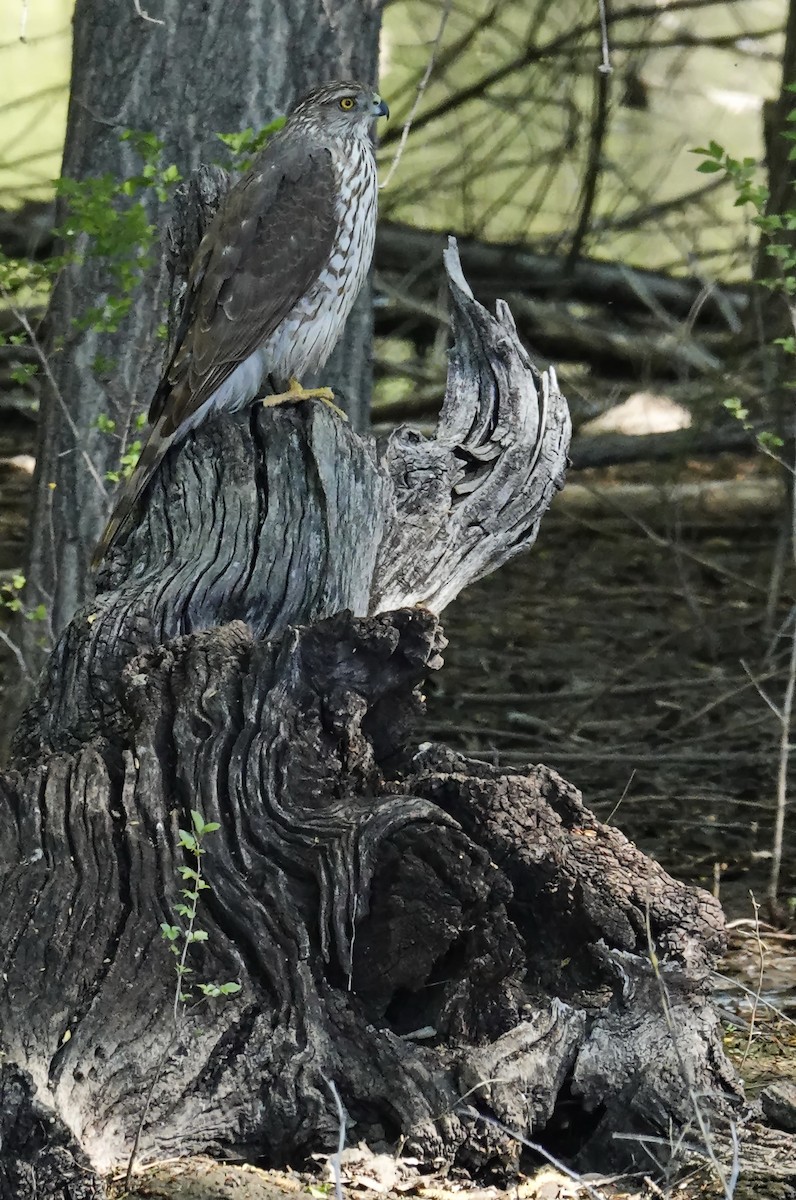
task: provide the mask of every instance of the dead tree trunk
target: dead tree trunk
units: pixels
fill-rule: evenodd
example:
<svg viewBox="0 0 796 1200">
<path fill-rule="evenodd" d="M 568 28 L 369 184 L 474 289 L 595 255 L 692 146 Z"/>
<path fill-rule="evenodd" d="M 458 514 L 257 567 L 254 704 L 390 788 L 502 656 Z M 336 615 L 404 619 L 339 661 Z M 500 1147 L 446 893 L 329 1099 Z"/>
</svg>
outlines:
<svg viewBox="0 0 796 1200">
<path fill-rule="evenodd" d="M 349 1139 L 404 1143 L 420 1160 L 513 1168 L 518 1142 L 492 1121 L 594 1164 L 631 1157 L 637 1147 L 613 1134 L 681 1130 L 691 1122 L 697 1093 L 705 1120 L 721 1121 L 741 1104 L 708 1001 L 708 971 L 723 942 L 722 913 L 709 895 L 680 885 L 584 808 L 579 793 L 546 767 L 501 770 L 416 741 L 423 678 L 441 665 L 440 610 L 467 584 L 530 546 L 564 471 L 570 421 L 553 373 L 540 377 L 521 346 L 505 305 L 492 317 L 472 299 L 453 245 L 447 252 L 454 334 L 446 401 L 434 440 L 400 429 L 378 449 L 319 405 L 254 411 L 204 426 L 166 463 L 141 524 L 107 563 L 96 600 L 79 611 L 61 639 L 16 737 L 15 764 L 1 786 L 0 1197 L 101 1197 L 101 1173 L 126 1161 L 141 1121 L 140 1159 L 202 1151 L 278 1162 L 337 1143 L 334 1083 L 348 1114 Z M 199 923 L 209 936 L 188 951 L 194 979 L 240 982 L 238 995 L 189 1007 L 175 1027 L 175 961 L 158 927 L 174 921 L 182 868 L 193 863 L 178 834 L 195 809 L 221 826 L 208 840 Z"/>
</svg>

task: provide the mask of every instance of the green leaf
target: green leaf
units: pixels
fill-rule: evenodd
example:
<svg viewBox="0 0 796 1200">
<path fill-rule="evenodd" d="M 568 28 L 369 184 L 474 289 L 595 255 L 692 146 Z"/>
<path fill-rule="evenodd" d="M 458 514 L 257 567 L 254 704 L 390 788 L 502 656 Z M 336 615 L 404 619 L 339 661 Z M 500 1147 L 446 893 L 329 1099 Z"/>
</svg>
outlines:
<svg viewBox="0 0 796 1200">
<path fill-rule="evenodd" d="M 696 170 L 700 173 L 716 173 L 724 169 L 720 163 L 710 160 L 705 160 L 697 165 Z"/>
<path fill-rule="evenodd" d="M 171 925 L 166 922 L 161 922 L 160 927 L 162 935 L 167 941 L 175 941 L 180 935 L 181 931 L 178 926 Z"/>
<path fill-rule="evenodd" d="M 10 377 L 13 382 L 23 385 L 29 381 L 38 371 L 38 364 L 32 363 L 27 364 L 21 364 L 13 368 L 10 373 Z"/>
<path fill-rule="evenodd" d="M 126 479 L 131 475 L 140 457 L 142 449 L 142 442 L 139 440 L 135 440 L 130 445 L 127 451 L 121 456 L 120 462 L 122 469 L 122 473 Z"/>
<path fill-rule="evenodd" d="M 758 434 L 758 440 L 763 447 L 773 450 L 783 447 L 784 443 L 783 439 L 774 433 L 767 431 L 763 431 Z"/>
</svg>

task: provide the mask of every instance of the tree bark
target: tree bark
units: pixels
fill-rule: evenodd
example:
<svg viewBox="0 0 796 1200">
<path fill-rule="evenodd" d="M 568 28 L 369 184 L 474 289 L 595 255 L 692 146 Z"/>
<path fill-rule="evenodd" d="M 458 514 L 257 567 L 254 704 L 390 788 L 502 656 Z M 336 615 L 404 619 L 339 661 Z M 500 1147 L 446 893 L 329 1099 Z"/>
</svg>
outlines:
<svg viewBox="0 0 796 1200">
<path fill-rule="evenodd" d="M 376 79 L 380 9 L 376 0 L 274 0 L 265 6 L 258 0 L 210 0 L 200 5 L 161 0 L 145 5 L 154 21 L 142 19 L 133 4 L 109 5 L 99 0 L 77 0 L 74 21 L 73 73 L 62 174 L 78 181 L 108 173 L 121 180 L 141 170 L 130 143 L 119 141 L 123 130 L 153 130 L 164 142 L 164 162 L 176 164 L 185 177 L 201 163 L 222 157 L 216 133 L 263 126 L 286 109 L 298 95 L 320 81 L 338 76 Z M 47 342 L 55 387 L 47 389 L 42 414 L 27 573 L 31 606 L 46 604 L 52 629 L 57 636 L 89 593 L 86 566 L 108 511 L 113 487 L 105 482 L 106 471 L 117 469 L 123 446 L 134 438 L 132 419 L 147 407 L 161 371 L 163 344 L 155 334 L 164 316 L 168 285 L 163 271 L 153 270 L 142 280 L 130 315 L 115 335 L 77 329 L 73 324 L 111 287 L 107 262 L 89 257 L 83 265 L 69 266 L 60 277 L 47 317 Z M 370 309 L 361 304 L 346 338 L 359 355 L 342 389 L 356 428 L 364 428 L 369 394 Z M 42 659 L 36 632 L 26 628 L 24 650 L 32 671 Z M 152 193 L 147 202 L 151 221 L 160 229 L 169 209 Z M 96 428 L 100 413 L 116 421 L 117 438 Z M 98 357 L 114 364 L 99 373 L 92 368 Z M 342 350 L 339 363 L 350 368 L 352 351 Z"/>
<path fill-rule="evenodd" d="M 95 601 L 79 610 L 57 646 L 16 737 L 14 770 L 0 780 L 0 1031 L 0 1197 L 102 1196 L 101 1172 L 125 1163 L 140 1125 L 141 1159 L 202 1152 L 280 1162 L 336 1144 L 340 1127 L 332 1083 L 348 1113 L 348 1138 L 403 1145 L 422 1162 L 515 1170 L 519 1135 L 554 1144 L 592 1167 L 644 1157 L 637 1144 L 615 1133 L 677 1135 L 693 1126 L 695 1094 L 702 1121 L 725 1122 L 741 1109 L 741 1090 L 726 1061 L 709 997 L 709 972 L 724 939 L 720 907 L 708 894 L 677 883 L 584 808 L 579 793 L 546 767 L 500 770 L 415 741 L 423 677 L 440 666 L 444 643 L 436 615 L 464 586 L 532 545 L 544 512 L 562 481 L 571 425 L 553 373 L 539 376 L 521 345 L 506 305 L 493 318 L 471 298 L 453 246 L 447 251 L 454 337 L 445 403 L 434 439 L 399 429 L 379 448 L 318 405 L 263 409 L 206 424 L 165 462 L 140 525 L 106 562 Z M 241 983 L 238 996 L 189 1007 L 175 1023 L 175 964 L 158 926 L 175 921 L 191 809 L 220 824 L 206 844 L 199 922 L 209 937 L 189 950 L 194 979 Z"/>
</svg>

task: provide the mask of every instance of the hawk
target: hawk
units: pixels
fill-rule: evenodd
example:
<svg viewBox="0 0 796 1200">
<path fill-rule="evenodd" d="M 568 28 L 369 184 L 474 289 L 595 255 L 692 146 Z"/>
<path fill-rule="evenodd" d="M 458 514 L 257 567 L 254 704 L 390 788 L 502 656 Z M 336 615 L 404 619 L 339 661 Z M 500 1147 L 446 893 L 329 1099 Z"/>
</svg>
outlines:
<svg viewBox="0 0 796 1200">
<path fill-rule="evenodd" d="M 91 562 L 96 567 L 127 525 L 136 504 L 168 450 L 213 413 L 239 410 L 262 397 L 267 405 L 317 397 L 332 403 L 330 388 L 303 389 L 300 379 L 324 366 L 339 337 L 369 270 L 374 249 L 377 205 L 377 176 L 370 131 L 374 118 L 390 115 L 388 106 L 371 87 L 351 80 L 319 85 L 295 105 L 281 130 L 271 139 L 250 170 L 230 189 L 209 225 L 192 264 L 174 350 L 149 410 L 150 431 L 138 462 L 114 508 Z"/>
</svg>

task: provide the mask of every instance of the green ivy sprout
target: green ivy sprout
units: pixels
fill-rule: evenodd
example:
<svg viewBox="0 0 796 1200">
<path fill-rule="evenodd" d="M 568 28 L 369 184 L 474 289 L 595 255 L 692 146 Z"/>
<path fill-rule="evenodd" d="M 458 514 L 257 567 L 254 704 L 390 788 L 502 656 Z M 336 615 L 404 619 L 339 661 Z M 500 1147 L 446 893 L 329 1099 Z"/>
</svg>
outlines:
<svg viewBox="0 0 796 1200">
<path fill-rule="evenodd" d="M 750 420 L 749 410 L 745 407 L 740 399 L 736 397 L 731 397 L 723 400 L 723 407 L 733 415 L 742 425 L 745 430 L 754 435 L 763 450 L 773 452 L 784 446 L 784 439 L 770 431 L 759 431 L 755 430 Z"/>
<path fill-rule="evenodd" d="M 334 1189 L 334 1181 L 322 1181 L 309 1184 L 308 1189 L 309 1194 L 317 1200 L 323 1200 L 331 1195 Z"/>
<path fill-rule="evenodd" d="M 0 605 L 10 612 L 14 613 L 22 611 L 23 603 L 20 594 L 26 585 L 26 577 L 22 574 L 14 574 L 9 581 L 0 585 Z"/>
<path fill-rule="evenodd" d="M 110 470 L 105 473 L 105 479 L 110 482 L 118 483 L 122 478 L 126 479 L 130 477 L 140 457 L 143 446 L 141 439 L 135 439 L 120 457 L 120 465 L 118 470 Z M 116 426 L 111 420 L 110 424 Z"/>
<path fill-rule="evenodd" d="M 179 842 L 192 859 L 191 865 L 183 864 L 178 869 L 184 885 L 181 891 L 183 900 L 175 906 L 175 914 L 183 922 L 175 925 L 165 921 L 160 924 L 161 933 L 176 958 L 177 988 L 175 993 L 174 1010 L 175 1021 L 179 1020 L 180 1005 L 184 1006 L 195 998 L 191 987 L 187 985 L 186 977 L 193 973 L 187 962 L 189 948 L 193 945 L 208 941 L 208 933 L 196 925 L 199 902 L 202 892 L 210 890 L 210 886 L 203 877 L 202 860 L 206 852 L 203 843 L 204 838 L 220 828 L 219 822 L 206 822 L 200 812 L 191 809 L 191 830 L 179 829 Z M 233 996 L 242 989 L 238 982 L 220 983 L 196 983 L 194 988 L 206 998 Z"/>
<path fill-rule="evenodd" d="M 103 433 L 109 434 L 114 432 L 116 428 L 116 422 L 109 417 L 104 413 L 101 412 L 96 419 L 95 425 L 98 430 Z"/>
<path fill-rule="evenodd" d="M 768 188 L 758 179 L 758 162 L 753 158 L 735 159 L 718 142 L 710 141 L 708 146 L 696 148 L 693 152 L 704 157 L 696 168 L 701 174 L 723 173 L 732 183 L 736 193 L 735 206 L 750 204 L 753 210 L 752 222 L 766 239 L 764 246 L 765 253 L 777 262 L 779 269 L 774 277 L 758 281 L 761 285 L 784 294 L 793 309 L 792 298 L 796 296 L 796 238 L 780 240 L 777 235 L 796 231 L 796 211 L 774 214 L 767 212 L 770 194 Z M 776 451 L 785 445 L 783 439 L 773 431 L 757 431 L 751 422 L 749 411 L 738 397 L 728 397 L 722 405 L 742 424 L 745 430 L 754 435 L 761 449 L 779 461 Z M 796 107 L 787 116 L 791 127 L 782 134 L 792 144 L 788 156 L 790 161 L 796 160 Z M 790 335 L 774 339 L 773 344 L 781 348 L 787 355 L 796 356 L 796 337 Z M 796 85 L 791 85 L 787 90 L 796 92 Z"/>
<path fill-rule="evenodd" d="M 76 328 L 115 332 L 131 308 L 134 290 L 153 261 L 154 228 L 147 217 L 146 198 L 153 193 L 161 203 L 166 201 L 170 190 L 182 179 L 175 164 L 163 165 L 163 142 L 152 132 L 125 130 L 119 140 L 128 143 L 141 160 L 141 169 L 121 182 L 109 173 L 83 180 L 61 178 L 56 183 L 56 193 L 66 201 L 66 218 L 57 231 L 67 248 L 58 265 L 85 261 L 88 256 L 102 260 L 109 271 L 111 287 L 100 303 L 90 308 L 76 320 Z"/>
<path fill-rule="evenodd" d="M 777 240 L 777 233 L 796 231 L 796 212 L 773 214 L 766 212 L 770 194 L 767 186 L 758 180 L 758 162 L 753 158 L 735 159 L 718 142 L 712 141 L 707 146 L 694 149 L 693 153 L 704 156 L 696 170 L 704 174 L 723 173 L 732 183 L 736 192 L 735 207 L 750 204 L 754 211 L 752 222 L 769 238 L 764 248 L 767 254 L 779 262 L 780 272 L 775 278 L 759 281 L 762 285 L 782 291 L 788 296 L 796 296 L 796 244 Z M 781 135 L 793 144 L 788 155 L 790 161 L 796 160 L 796 128 L 791 127 Z M 792 126 L 796 121 L 796 107 L 789 114 L 787 119 Z M 786 90 L 796 91 L 796 84 Z"/>
<path fill-rule="evenodd" d="M 243 171 L 250 169 L 257 153 L 262 150 L 271 138 L 284 126 L 286 118 L 282 115 L 257 131 L 250 127 L 242 131 L 217 135 L 220 141 L 232 151 L 233 159 L 232 165 L 236 170 Z"/>
<path fill-rule="evenodd" d="M 162 937 L 177 960 L 175 967 L 177 978 L 173 1009 L 174 1017 L 174 1032 L 168 1044 L 164 1049 L 152 1078 L 129 1157 L 124 1186 L 128 1191 L 143 1129 L 162 1070 L 175 1045 L 184 1034 L 185 1026 L 181 1020 L 188 1004 L 195 999 L 199 1003 L 186 979 L 193 973 L 187 962 L 189 947 L 209 941 L 209 933 L 197 926 L 197 913 L 201 894 L 211 889 L 203 877 L 202 860 L 206 852 L 203 843 L 205 837 L 221 828 L 219 822 L 205 821 L 200 811 L 191 810 L 191 830 L 179 829 L 179 845 L 190 855 L 191 864 L 183 864 L 178 869 L 184 885 L 181 891 L 183 900 L 175 906 L 175 914 L 179 919 L 178 923 L 161 922 L 160 927 Z M 193 985 L 202 998 L 227 997 L 241 991 L 241 985 L 235 981 L 222 984 L 198 983 Z"/>
<path fill-rule="evenodd" d="M 38 622 L 46 620 L 47 614 L 46 606 L 42 603 L 31 609 L 26 610 L 22 596 L 27 581 L 25 576 L 20 573 L 14 573 L 9 580 L 0 585 L 0 607 L 13 614 L 22 614 L 27 621 Z"/>
</svg>

